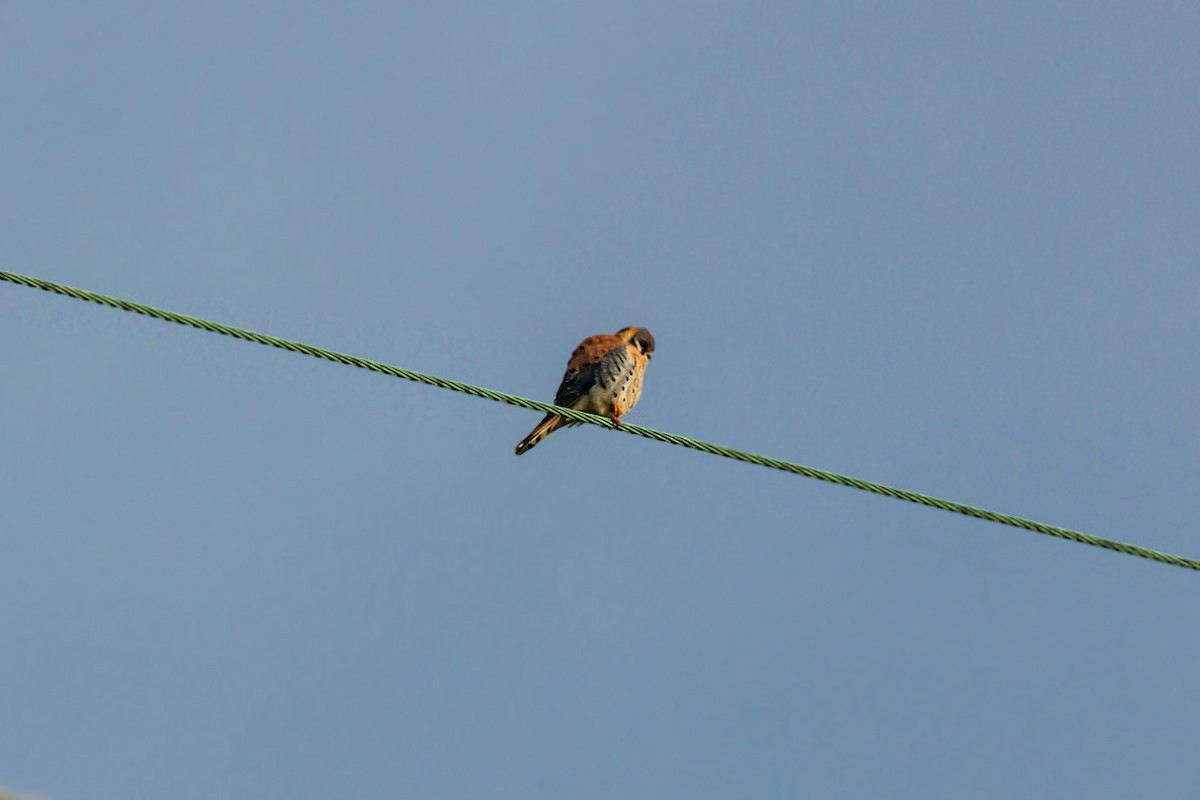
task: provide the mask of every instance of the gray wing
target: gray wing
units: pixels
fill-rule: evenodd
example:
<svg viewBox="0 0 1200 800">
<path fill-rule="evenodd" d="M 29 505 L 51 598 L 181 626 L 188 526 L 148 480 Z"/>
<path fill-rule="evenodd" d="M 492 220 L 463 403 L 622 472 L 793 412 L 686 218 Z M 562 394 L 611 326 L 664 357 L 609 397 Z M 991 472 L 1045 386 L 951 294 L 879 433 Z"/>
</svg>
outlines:
<svg viewBox="0 0 1200 800">
<path fill-rule="evenodd" d="M 566 370 L 554 401 L 557 406 L 572 407 L 591 392 L 594 387 L 599 386 L 604 389 L 606 394 L 614 394 L 630 381 L 636 366 L 634 360 L 625 346 L 620 346 L 605 354 L 598 362 L 586 366 L 579 370 Z"/>
<path fill-rule="evenodd" d="M 627 346 L 622 345 L 607 353 L 601 361 L 596 365 L 594 382 L 604 389 L 606 394 L 615 395 L 625 387 L 631 380 L 636 369 L 636 363 Z"/>
</svg>

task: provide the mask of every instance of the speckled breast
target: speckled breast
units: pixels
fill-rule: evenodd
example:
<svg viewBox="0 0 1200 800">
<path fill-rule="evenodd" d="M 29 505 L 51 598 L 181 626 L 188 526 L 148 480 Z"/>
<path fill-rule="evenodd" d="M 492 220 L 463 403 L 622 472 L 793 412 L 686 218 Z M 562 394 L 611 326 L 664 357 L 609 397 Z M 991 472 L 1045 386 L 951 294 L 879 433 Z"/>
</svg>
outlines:
<svg viewBox="0 0 1200 800">
<path fill-rule="evenodd" d="M 608 354 L 598 367 L 596 378 L 596 385 L 593 390 L 593 401 L 597 408 L 597 413 L 623 415 L 633 408 L 641 394 L 645 359 L 626 345 Z"/>
</svg>

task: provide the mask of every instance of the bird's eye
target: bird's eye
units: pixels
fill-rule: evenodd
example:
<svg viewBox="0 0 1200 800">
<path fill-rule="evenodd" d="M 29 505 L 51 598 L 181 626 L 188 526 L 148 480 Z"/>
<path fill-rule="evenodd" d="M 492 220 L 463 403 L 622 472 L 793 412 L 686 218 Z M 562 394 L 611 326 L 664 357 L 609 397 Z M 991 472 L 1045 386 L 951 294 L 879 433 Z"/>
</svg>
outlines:
<svg viewBox="0 0 1200 800">
<path fill-rule="evenodd" d="M 639 352 L 649 358 L 654 349 L 654 338 L 646 331 L 640 329 L 631 341 L 637 348 Z"/>
</svg>

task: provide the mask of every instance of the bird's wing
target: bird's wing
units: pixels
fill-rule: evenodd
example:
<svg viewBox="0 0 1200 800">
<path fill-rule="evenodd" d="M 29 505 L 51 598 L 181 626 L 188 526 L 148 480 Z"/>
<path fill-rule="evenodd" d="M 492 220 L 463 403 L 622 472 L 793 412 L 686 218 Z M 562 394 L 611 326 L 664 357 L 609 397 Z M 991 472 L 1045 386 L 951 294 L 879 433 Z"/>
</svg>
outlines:
<svg viewBox="0 0 1200 800">
<path fill-rule="evenodd" d="M 599 367 L 610 353 L 624 350 L 624 343 L 612 334 L 601 334 L 586 338 L 573 352 L 555 397 L 555 404 L 564 407 L 571 407 L 590 392 L 597 380 Z"/>
<path fill-rule="evenodd" d="M 623 343 L 618 347 L 608 351 L 595 368 L 595 383 L 601 386 L 607 393 L 615 395 L 628 385 L 637 371 L 638 363 L 629 345 Z"/>
</svg>

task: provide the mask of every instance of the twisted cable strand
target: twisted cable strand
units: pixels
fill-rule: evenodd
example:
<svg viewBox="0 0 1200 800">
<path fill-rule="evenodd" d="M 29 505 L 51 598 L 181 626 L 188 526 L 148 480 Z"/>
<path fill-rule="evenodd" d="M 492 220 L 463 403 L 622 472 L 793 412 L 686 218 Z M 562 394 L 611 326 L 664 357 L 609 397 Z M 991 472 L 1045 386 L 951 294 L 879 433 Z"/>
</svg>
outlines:
<svg viewBox="0 0 1200 800">
<path fill-rule="evenodd" d="M 914 492 L 769 457 L 754 454 L 628 423 L 617 424 L 607 418 L 461 382 L 206 320 L 36 278 L 0 270 L 0 280 L 110 307 L 301 354 L 507 404 L 621 431 L 653 440 L 930 507 L 1188 569 L 1200 571 L 1200 561 L 1147 548 Z"/>
</svg>

